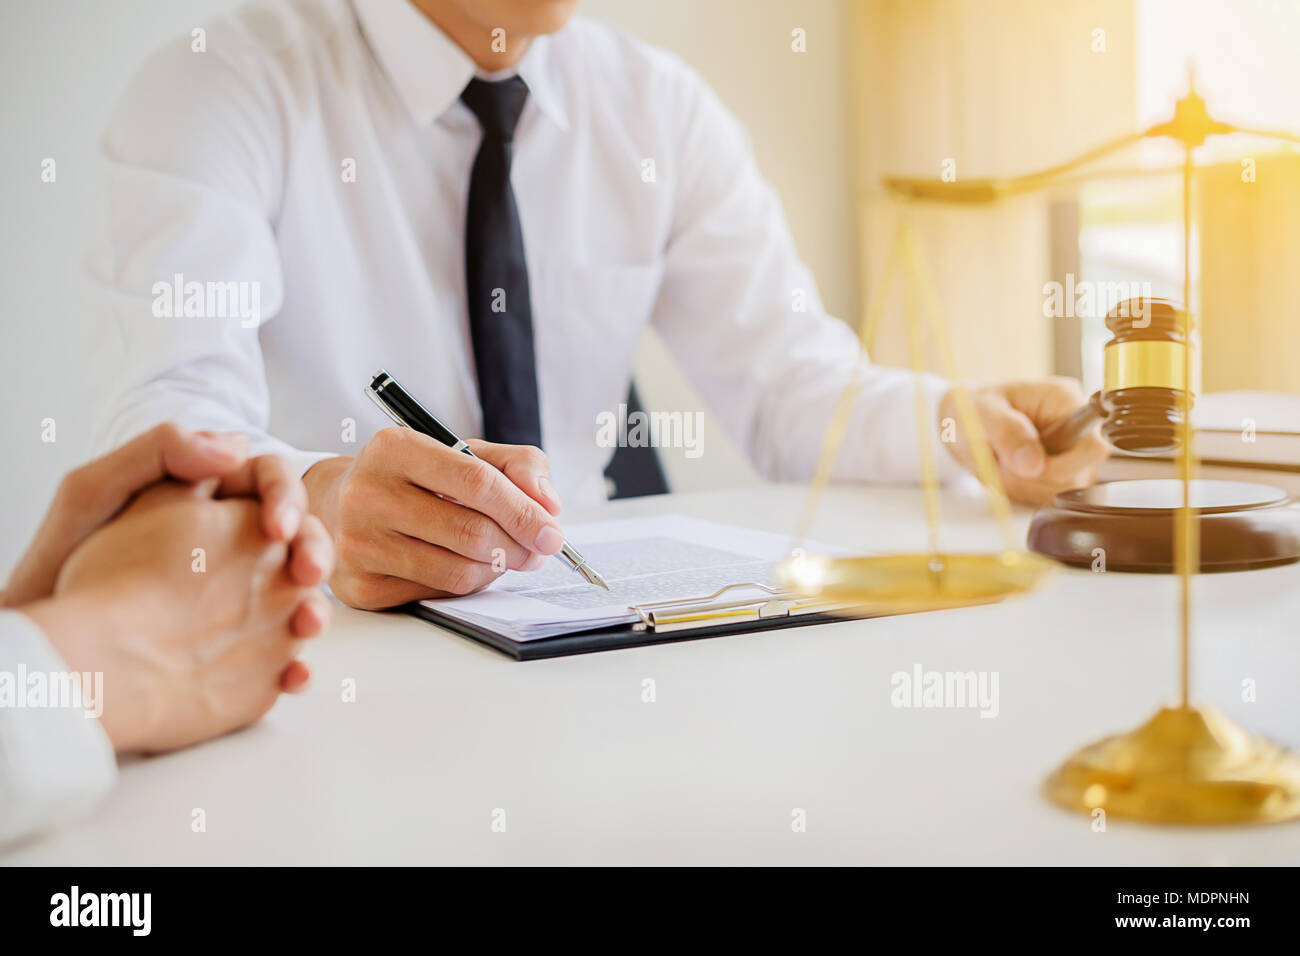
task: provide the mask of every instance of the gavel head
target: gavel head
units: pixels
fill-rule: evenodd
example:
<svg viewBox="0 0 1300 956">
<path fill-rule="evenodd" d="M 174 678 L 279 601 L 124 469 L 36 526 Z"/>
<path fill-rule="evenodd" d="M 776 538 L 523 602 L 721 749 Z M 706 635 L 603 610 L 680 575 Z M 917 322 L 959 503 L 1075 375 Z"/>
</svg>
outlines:
<svg viewBox="0 0 1300 956">
<path fill-rule="evenodd" d="M 1183 312 L 1165 299 L 1140 297 L 1119 302 L 1106 317 L 1106 324 L 1112 336 L 1105 349 L 1105 370 L 1101 401 L 1108 414 L 1101 427 L 1105 437 L 1115 447 L 1129 454 L 1154 456 L 1170 454 L 1179 448 L 1180 428 L 1184 420 L 1182 406 L 1186 394 L 1189 407 L 1194 387 L 1187 386 L 1185 358 L 1189 345 L 1185 332 Z"/>
</svg>

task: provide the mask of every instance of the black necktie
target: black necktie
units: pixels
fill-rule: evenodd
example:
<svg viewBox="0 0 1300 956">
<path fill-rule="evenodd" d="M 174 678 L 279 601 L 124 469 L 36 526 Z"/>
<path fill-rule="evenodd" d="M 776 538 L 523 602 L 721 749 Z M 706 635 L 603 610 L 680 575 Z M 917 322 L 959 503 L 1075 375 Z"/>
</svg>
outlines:
<svg viewBox="0 0 1300 956">
<path fill-rule="evenodd" d="M 474 164 L 469 188 L 466 229 L 466 262 L 468 309 L 485 438 L 493 442 L 541 445 L 541 433 L 529 289 L 520 221 L 510 178 L 513 134 L 528 94 L 527 85 L 518 76 L 493 83 L 473 78 L 460 97 L 477 118 L 484 133 Z"/>
</svg>

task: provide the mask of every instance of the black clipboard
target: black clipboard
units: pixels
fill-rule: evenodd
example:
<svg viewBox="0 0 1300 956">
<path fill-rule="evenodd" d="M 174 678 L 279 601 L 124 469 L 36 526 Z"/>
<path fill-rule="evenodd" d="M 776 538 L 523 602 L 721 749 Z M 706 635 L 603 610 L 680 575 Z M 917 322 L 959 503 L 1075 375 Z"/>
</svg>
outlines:
<svg viewBox="0 0 1300 956">
<path fill-rule="evenodd" d="M 841 616 L 823 613 L 719 625 L 667 632 L 661 632 L 650 629 L 637 630 L 636 625 L 622 625 L 527 641 L 519 641 L 441 614 L 416 603 L 402 609 L 408 613 L 441 627 L 484 644 L 518 661 L 537 660 L 650 645 L 670 643 L 782 628 L 790 628 L 846 620 Z"/>
<path fill-rule="evenodd" d="M 833 613 L 834 607 L 793 597 L 764 584 L 748 582 L 729 585 L 710 595 L 631 606 L 639 621 L 523 641 L 453 617 L 417 602 L 403 606 L 402 611 L 491 647 L 519 662 L 784 628 L 799 627 L 845 619 Z M 718 601 L 724 594 L 737 589 L 758 589 L 763 595 L 735 601 Z"/>
</svg>

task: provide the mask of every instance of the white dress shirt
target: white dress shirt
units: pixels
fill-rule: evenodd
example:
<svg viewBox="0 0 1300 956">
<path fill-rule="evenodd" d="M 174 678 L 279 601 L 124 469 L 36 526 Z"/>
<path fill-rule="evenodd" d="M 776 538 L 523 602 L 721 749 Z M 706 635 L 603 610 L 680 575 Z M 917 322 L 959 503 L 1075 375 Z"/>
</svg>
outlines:
<svg viewBox="0 0 1300 956">
<path fill-rule="evenodd" d="M 76 707 L 20 706 L 6 697 L 0 705 L 0 845 L 50 828 L 81 816 L 102 799 L 116 781 L 117 769 L 113 747 L 98 721 Z M 16 694 L 24 691 L 17 685 L 19 676 L 66 674 L 69 669 L 34 622 L 19 611 L 0 610 L 0 675 L 7 675 Z"/>
<path fill-rule="evenodd" d="M 475 377 L 466 302 L 463 229 L 471 168 L 482 134 L 458 95 L 477 71 L 472 61 L 407 0 L 262 0 L 206 27 L 204 52 L 189 35 L 148 60 L 131 84 L 104 135 L 105 203 L 88 262 L 100 359 L 111 380 L 101 444 L 110 448 L 166 418 L 197 427 L 249 431 L 257 452 L 279 451 L 306 468 L 328 454 L 353 454 L 386 422 L 361 392 L 373 371 L 383 366 L 464 438 L 482 434 Z M 602 470 L 613 452 L 598 441 L 598 419 L 624 401 L 641 332 L 654 327 L 727 430 L 763 472 L 778 480 L 810 476 L 831 411 L 856 366 L 857 340 L 846 324 L 825 315 L 812 275 L 797 257 L 778 199 L 761 177 L 743 129 L 695 73 L 674 57 L 603 24 L 576 18 L 556 34 L 534 40 L 517 68 L 531 91 L 515 136 L 512 178 L 525 238 L 544 447 L 565 504 L 603 500 Z M 910 372 L 868 367 L 836 474 L 848 480 L 914 480 L 919 472 Z M 184 283 L 243 283 L 244 311 L 205 299 L 189 318 L 170 313 L 165 291 L 180 274 Z M 929 426 L 942 476 L 958 468 Z M 926 377 L 932 414 L 945 383 Z"/>
</svg>

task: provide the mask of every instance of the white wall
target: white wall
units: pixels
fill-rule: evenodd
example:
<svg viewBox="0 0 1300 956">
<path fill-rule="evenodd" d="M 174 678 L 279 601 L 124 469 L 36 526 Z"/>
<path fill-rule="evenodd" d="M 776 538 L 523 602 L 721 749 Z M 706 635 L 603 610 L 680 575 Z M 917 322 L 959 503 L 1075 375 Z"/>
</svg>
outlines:
<svg viewBox="0 0 1300 956">
<path fill-rule="evenodd" d="M 97 178 L 93 147 L 110 108 L 138 62 L 158 45 L 235 4 L 234 0 L 0 0 L 0 126 L 6 137 L 0 155 L 0 282 L 3 322 L 0 359 L 0 574 L 13 563 L 34 529 L 61 475 L 85 458 L 92 437 L 80 381 L 91 357 L 82 352 L 74 283 Z M 848 112 L 842 37 L 848 0 L 654 0 L 587 0 L 584 13 L 623 24 L 646 40 L 674 49 L 706 77 L 751 130 L 759 160 L 783 198 L 801 249 L 819 276 L 827 306 L 841 315 L 856 315 L 855 245 L 845 118 Z M 669 457 L 670 478 L 679 489 L 752 481 L 753 475 L 709 420 L 702 458 Z M 688 410 L 702 407 L 656 342 L 648 342 L 637 368 L 644 392 L 655 407 Z M 792 28 L 807 30 L 808 53 L 796 55 L 789 50 Z M 42 161 L 55 159 L 57 181 L 41 182 Z M 42 442 L 43 420 L 55 422 L 55 442 Z"/>
<path fill-rule="evenodd" d="M 0 125 L 6 141 L 0 153 L 0 322 L 0 456 L 0 579 L 26 545 L 61 475 L 88 455 L 92 415 L 85 405 L 81 372 L 94 357 L 84 354 L 74 283 L 96 185 L 95 142 L 113 104 L 138 62 L 154 48 L 233 4 L 232 0 L 134 0 L 112 3 L 77 0 L 0 0 L 4 27 L 0 32 Z M 55 161 L 56 182 L 42 183 L 42 162 L 49 157 Z M 41 441 L 44 419 L 55 420 L 54 443 Z"/>
</svg>

